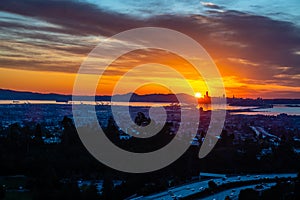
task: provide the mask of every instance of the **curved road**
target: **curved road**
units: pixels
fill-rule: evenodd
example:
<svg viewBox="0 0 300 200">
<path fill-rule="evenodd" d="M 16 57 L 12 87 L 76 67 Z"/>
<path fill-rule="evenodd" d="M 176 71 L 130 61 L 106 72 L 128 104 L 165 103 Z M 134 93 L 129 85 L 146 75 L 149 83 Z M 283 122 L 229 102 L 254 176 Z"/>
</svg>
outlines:
<svg viewBox="0 0 300 200">
<path fill-rule="evenodd" d="M 209 180 L 208 180 L 196 182 L 193 183 L 179 186 L 171 188 L 167 191 L 162 192 L 147 196 L 142 196 L 133 198 L 130 200 L 143 200 L 141 199 L 150 200 L 154 199 L 157 200 L 157 199 L 164 200 L 172 200 L 189 196 L 195 194 L 208 188 L 208 184 Z M 219 185 L 236 182 L 250 181 L 254 180 L 258 180 L 266 178 L 269 179 L 275 179 L 276 177 L 281 178 L 286 178 L 290 177 L 293 178 L 297 177 L 297 174 L 259 174 L 255 175 L 251 175 L 235 176 L 226 178 L 225 180 L 221 178 L 216 178 L 212 179 L 213 181 Z M 218 177 L 225 176 L 226 175 L 219 174 Z M 214 199 L 211 196 L 206 199 Z M 250 186 L 245 186 L 246 188 Z M 226 195 L 222 197 L 224 198 Z"/>
</svg>

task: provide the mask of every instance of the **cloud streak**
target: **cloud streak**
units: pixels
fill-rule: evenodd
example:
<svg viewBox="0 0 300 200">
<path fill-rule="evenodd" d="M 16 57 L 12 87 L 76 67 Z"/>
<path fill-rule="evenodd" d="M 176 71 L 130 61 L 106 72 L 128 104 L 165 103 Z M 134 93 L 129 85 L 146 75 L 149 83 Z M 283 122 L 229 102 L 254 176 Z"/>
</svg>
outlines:
<svg viewBox="0 0 300 200">
<path fill-rule="evenodd" d="M 210 14 L 177 14 L 153 15 L 147 18 L 128 15 L 113 12 L 108 9 L 98 7 L 92 4 L 81 1 L 62 0 L 58 1 L 50 0 L 46 1 L 30 0 L 25 1 L 19 0 L 1 0 L 0 5 L 0 37 L 1 41 L 0 52 L 1 60 L 0 67 L 5 68 L 38 71 L 51 71 L 71 73 L 75 73 L 86 55 L 103 39 L 122 31 L 138 27 L 153 26 L 165 27 L 179 31 L 188 35 L 200 43 L 209 53 L 218 65 L 223 76 L 228 77 L 233 76 L 240 77 L 240 82 L 244 79 L 250 80 L 248 84 L 265 82 L 294 88 L 293 92 L 299 91 L 300 57 L 299 53 L 300 45 L 300 29 L 292 23 L 270 19 L 270 18 L 232 10 L 225 10 L 224 6 L 202 1 L 202 5 L 210 9 Z M 127 60 L 128 62 L 136 60 L 136 55 L 132 54 Z M 224 10 L 220 13 L 213 10 Z M 118 71 L 117 67 L 113 70 Z"/>
</svg>

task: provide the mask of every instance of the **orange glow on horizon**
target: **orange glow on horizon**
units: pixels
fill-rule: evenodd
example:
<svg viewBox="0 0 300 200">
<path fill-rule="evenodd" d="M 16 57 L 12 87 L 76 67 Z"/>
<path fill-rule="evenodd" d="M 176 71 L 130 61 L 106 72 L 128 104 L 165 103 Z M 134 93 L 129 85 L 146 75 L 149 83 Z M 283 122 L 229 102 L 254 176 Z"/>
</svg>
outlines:
<svg viewBox="0 0 300 200">
<path fill-rule="evenodd" d="M 74 79 L 75 81 L 76 74 L 69 73 L 55 72 L 47 72 L 7 69 L 0 68 L 0 84 L 2 89 L 9 89 L 19 91 L 26 91 L 44 93 L 72 94 Z M 226 90 L 226 96 L 231 97 L 235 94 L 235 97 L 244 98 L 256 98 L 258 97 L 269 98 L 253 92 L 269 88 L 273 89 L 270 91 L 286 91 L 288 92 L 293 91 L 300 92 L 299 88 L 295 88 L 286 86 L 282 86 L 274 84 L 264 85 L 266 84 L 249 84 L 243 83 L 236 77 L 224 77 L 224 82 Z M 149 85 L 134 91 L 138 94 L 149 94 L 158 93 L 167 94 L 171 93 L 166 89 L 163 89 L 157 86 L 153 86 Z M 103 93 L 97 93 L 97 95 L 109 95 L 110 93 L 101 92 Z M 197 85 L 197 81 L 191 81 L 191 84 Z M 206 90 L 201 88 L 201 92 Z M 123 95 L 124 94 L 129 92 L 124 91 Z"/>
<path fill-rule="evenodd" d="M 132 52 L 121 57 L 111 65 L 109 69 L 100 79 L 96 94 L 99 95 L 111 95 L 116 82 L 121 78 L 128 69 L 147 63 L 155 63 L 158 59 L 160 64 L 172 67 L 185 77 L 185 78 L 192 87 L 195 93 L 189 95 L 199 98 L 198 92 L 209 91 L 201 76 L 195 72 L 190 64 L 183 59 L 177 56 L 167 52 L 158 52 L 149 51 L 145 52 Z M 72 94 L 73 88 L 73 84 L 76 78 L 76 73 L 40 71 L 35 71 L 16 69 L 0 68 L 0 88 L 21 91 L 27 91 L 45 93 Z M 228 62 L 218 60 L 217 63 L 223 78 L 226 91 L 226 96 L 231 97 L 233 96 L 243 98 L 256 98 L 258 97 L 267 98 L 271 97 L 263 94 L 274 94 L 274 97 L 281 92 L 289 92 L 300 93 L 300 87 L 285 86 L 274 83 L 266 84 L 263 80 L 260 82 L 254 82 L 243 77 L 246 73 L 241 70 L 238 74 L 232 75 L 233 71 Z M 139 81 L 149 79 L 148 74 L 153 76 L 153 81 L 159 80 L 178 88 L 184 93 L 185 90 L 181 82 L 173 77 L 169 77 L 168 71 L 162 70 L 157 66 L 153 65 L 153 69 L 143 76 L 139 76 L 140 71 L 136 70 L 136 75 L 132 77 L 131 81 L 122 86 L 121 94 L 133 92 L 140 94 L 168 94 L 172 93 L 168 88 L 153 84 L 147 85 L 139 88 L 135 91 L 128 91 L 129 86 L 139 85 Z M 236 59 L 235 62 L 247 62 L 244 60 L 240 60 Z M 142 56 L 138 57 L 138 53 L 146 53 Z"/>
</svg>

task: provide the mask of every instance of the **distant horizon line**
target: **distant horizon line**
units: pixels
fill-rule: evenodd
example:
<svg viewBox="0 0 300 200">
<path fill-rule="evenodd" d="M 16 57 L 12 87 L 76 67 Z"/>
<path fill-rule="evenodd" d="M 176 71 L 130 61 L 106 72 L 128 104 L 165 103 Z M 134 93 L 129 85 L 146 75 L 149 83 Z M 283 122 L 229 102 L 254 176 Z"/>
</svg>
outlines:
<svg viewBox="0 0 300 200">
<path fill-rule="evenodd" d="M 19 90 L 4 88 L 0 88 L 0 90 L 5 91 L 17 92 L 22 93 L 29 93 L 43 95 L 54 95 L 69 96 L 73 96 L 73 94 L 66 93 L 44 92 L 33 91 L 23 90 Z M 141 94 L 133 92 L 127 92 L 129 93 L 115 94 L 113 95 L 124 95 L 135 94 L 140 96 L 153 95 L 175 95 L 182 94 L 194 97 L 194 95 L 192 95 L 185 93 L 175 93 L 177 94 L 171 93 L 153 93 Z M 235 98 L 236 99 L 292 99 L 296 100 L 300 99 L 300 97 L 296 98 L 285 98 L 279 97 L 271 98 L 253 97 L 239 97 L 235 95 L 231 96 L 226 96 L 226 98 L 231 99 Z M 112 95 L 105 94 L 101 95 L 98 94 L 94 96 L 101 97 L 112 97 Z M 90 95 L 86 95 L 82 94 L 84 95 L 77 95 L 75 96 L 91 97 Z M 214 98 L 220 98 L 223 96 L 218 96 L 220 97 L 211 97 Z M 203 97 L 204 96 L 200 97 L 203 98 Z"/>
</svg>

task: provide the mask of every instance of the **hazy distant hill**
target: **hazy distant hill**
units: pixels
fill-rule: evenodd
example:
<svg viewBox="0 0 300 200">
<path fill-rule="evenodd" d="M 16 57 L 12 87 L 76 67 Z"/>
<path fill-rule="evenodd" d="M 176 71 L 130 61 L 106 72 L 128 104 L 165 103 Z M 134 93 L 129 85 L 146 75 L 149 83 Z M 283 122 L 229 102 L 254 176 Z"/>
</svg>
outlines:
<svg viewBox="0 0 300 200">
<path fill-rule="evenodd" d="M 140 95 L 133 93 L 134 94 L 130 93 L 129 94 L 121 95 L 115 95 L 116 99 L 120 101 L 126 101 L 131 95 L 130 101 L 133 102 L 179 102 L 179 98 L 178 100 L 177 97 L 184 100 L 185 101 L 190 102 L 195 101 L 195 97 L 191 96 L 190 95 L 181 93 L 176 95 L 176 96 L 173 94 L 152 94 Z"/>
<path fill-rule="evenodd" d="M 67 95 L 57 94 L 51 93 L 47 94 L 28 92 L 14 91 L 12 90 L 0 89 L 0 100 L 44 100 L 67 101 L 72 101 L 72 95 Z M 126 101 L 129 97 L 131 102 L 167 102 L 174 103 L 178 102 L 176 96 L 172 94 L 154 94 L 140 95 L 133 93 L 129 93 L 127 94 L 119 95 L 115 95 L 118 101 Z M 263 101 L 267 104 L 300 104 L 300 99 L 264 99 Z M 182 93 L 177 95 L 178 97 L 188 102 L 195 102 L 195 97 L 187 94 Z M 96 96 L 95 99 L 97 101 L 110 101 L 112 97 L 108 96 Z M 249 99 L 235 99 L 227 98 L 227 103 L 231 103 L 237 100 L 244 102 L 249 101 Z"/>
<path fill-rule="evenodd" d="M 55 94 L 51 93 L 47 94 L 28 92 L 15 91 L 11 90 L 0 89 L 0 100 L 46 100 L 67 101 L 71 101 L 73 96 L 69 95 Z M 171 94 L 156 94 L 140 95 L 133 93 L 127 93 L 129 94 L 120 95 L 116 95 L 116 98 L 120 101 L 126 101 L 131 95 L 130 101 L 135 102 L 178 102 L 178 101 L 175 95 Z M 186 101 L 190 101 L 194 100 L 194 97 L 186 94 L 177 94 L 177 96 L 186 100 Z M 97 96 L 95 97 L 96 101 L 110 101 L 112 97 L 108 96 Z"/>
<path fill-rule="evenodd" d="M 54 94 L 50 93 L 48 94 L 43 94 L 39 93 L 27 92 L 16 91 L 10 90 L 0 89 L 0 100 L 54 100 L 63 101 L 71 99 L 71 96 L 69 95 Z"/>
</svg>

